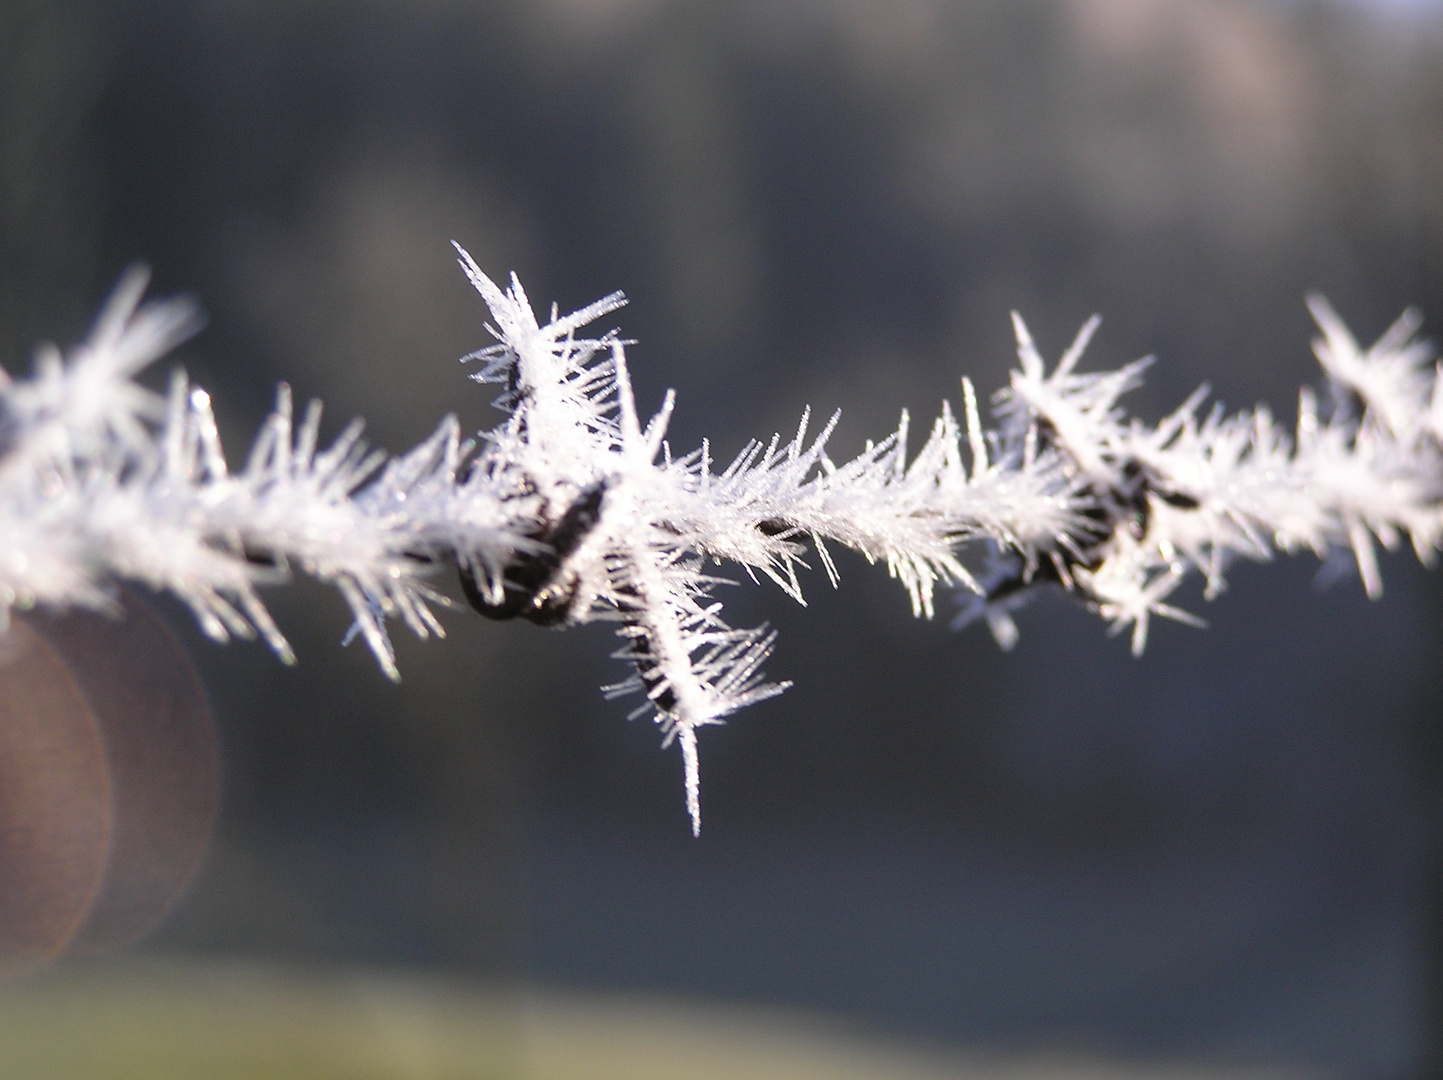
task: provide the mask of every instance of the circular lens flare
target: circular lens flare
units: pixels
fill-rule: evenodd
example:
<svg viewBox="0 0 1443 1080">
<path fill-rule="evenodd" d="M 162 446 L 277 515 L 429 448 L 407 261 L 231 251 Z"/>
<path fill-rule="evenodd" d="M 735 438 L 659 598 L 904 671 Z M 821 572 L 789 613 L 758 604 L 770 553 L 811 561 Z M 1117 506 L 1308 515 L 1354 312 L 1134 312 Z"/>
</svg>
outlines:
<svg viewBox="0 0 1443 1080">
<path fill-rule="evenodd" d="M 104 743 L 94 714 L 63 660 L 24 623 L 16 620 L 4 639 L 5 656 L 0 661 L 0 973 L 15 974 L 39 966 L 69 944 L 98 894 L 110 849 L 112 803 Z"/>
<path fill-rule="evenodd" d="M 32 615 L 13 621 L 0 662 L 0 972 L 29 970 L 62 951 L 97 952 L 130 943 L 156 926 L 183 894 L 204 857 L 219 803 L 219 773 L 213 719 L 191 662 L 164 624 L 134 595 L 126 593 L 122 619 L 75 611 L 59 617 Z"/>
</svg>

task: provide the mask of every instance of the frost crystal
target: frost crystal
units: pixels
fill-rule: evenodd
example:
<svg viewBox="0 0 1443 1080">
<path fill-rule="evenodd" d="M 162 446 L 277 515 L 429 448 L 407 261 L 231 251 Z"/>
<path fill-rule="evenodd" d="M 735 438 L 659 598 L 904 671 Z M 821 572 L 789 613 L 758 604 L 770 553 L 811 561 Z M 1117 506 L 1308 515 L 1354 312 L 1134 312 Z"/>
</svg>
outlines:
<svg viewBox="0 0 1443 1080">
<path fill-rule="evenodd" d="M 1003 649 L 1019 638 L 1013 614 L 1042 584 L 1063 588 L 1144 649 L 1153 616 L 1202 623 L 1167 600 L 1194 569 L 1213 598 L 1231 561 L 1308 548 L 1324 559 L 1350 552 L 1371 597 L 1381 591 L 1374 541 L 1392 549 L 1405 535 L 1426 562 L 1443 537 L 1443 387 L 1410 311 L 1370 349 L 1362 350 L 1324 300 L 1308 300 L 1323 335 L 1313 345 L 1331 388 L 1326 412 L 1305 389 L 1294 436 L 1279 430 L 1268 411 L 1201 413 L 1205 386 L 1154 427 L 1126 417 L 1118 402 L 1139 384 L 1148 359 L 1100 374 L 1076 371 L 1098 320 L 1089 320 L 1050 375 L 1021 318 L 1014 315 L 1020 367 L 996 398 L 996 428 L 985 429 L 973 385 L 963 378 L 963 423 L 945 403 L 920 451 L 908 461 L 909 417 L 851 461 L 836 464 L 825 453 L 836 415 L 812 438 L 806 411 L 790 441 L 753 442 L 718 472 L 707 445 L 675 457 L 665 437 L 674 395 L 643 425 L 630 387 L 625 342 L 614 330 L 586 338 L 581 331 L 626 302 L 618 292 L 572 314 L 540 322 L 515 277 L 503 291 L 458 247 L 462 267 L 490 309 L 495 343 L 465 358 L 479 366 L 471 378 L 498 386 L 506 420 L 471 442 L 448 416 L 427 441 L 397 458 L 366 448 L 356 421 L 325 449 L 318 447 L 320 406 L 312 402 L 297 425 L 285 385 L 241 472 L 229 472 L 207 395 L 177 373 L 165 400 L 139 386 L 132 377 L 194 332 L 199 318 L 187 300 L 141 302 L 146 275 L 134 270 L 118 286 L 87 341 L 66 355 L 43 347 L 30 380 L 0 379 L 0 628 L 15 608 L 113 607 L 112 582 L 127 578 L 179 596 L 213 638 L 262 636 L 287 663 L 294 658 L 255 590 L 299 571 L 336 586 L 386 675 L 398 677 L 385 622 L 397 616 L 421 637 L 443 633 L 431 607 L 450 603 L 432 584 L 439 568 L 454 566 L 468 602 L 485 616 L 559 626 L 602 619 L 614 622 L 631 675 L 605 692 L 645 698 L 632 716 L 649 715 L 682 753 L 692 830 L 700 830 L 698 731 L 787 688 L 760 673 L 776 636 L 765 628 L 733 629 L 722 619 L 707 564 L 733 562 L 803 601 L 798 571 L 809 547 L 836 584 L 829 542 L 884 564 L 908 593 L 914 613 L 931 617 L 939 584 L 963 590 L 958 626 L 984 619 Z"/>
</svg>

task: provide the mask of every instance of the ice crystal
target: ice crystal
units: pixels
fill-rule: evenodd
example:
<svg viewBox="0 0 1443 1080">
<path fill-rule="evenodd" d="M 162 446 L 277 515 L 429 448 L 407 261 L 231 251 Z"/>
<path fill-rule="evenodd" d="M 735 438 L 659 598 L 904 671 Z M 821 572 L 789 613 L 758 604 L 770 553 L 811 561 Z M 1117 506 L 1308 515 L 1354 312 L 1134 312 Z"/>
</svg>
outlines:
<svg viewBox="0 0 1443 1080">
<path fill-rule="evenodd" d="M 497 386 L 505 420 L 472 441 L 447 417 L 423 444 L 395 458 L 365 447 L 358 421 L 322 450 L 317 402 L 297 421 L 284 384 L 242 470 L 229 471 L 208 396 L 177 373 L 164 400 L 134 382 L 135 374 L 195 332 L 199 318 L 188 300 L 142 301 L 146 275 L 134 270 L 122 280 L 86 342 L 66 354 L 45 346 L 29 379 L 0 383 L 0 626 L 16 608 L 114 607 L 113 582 L 128 578 L 180 597 L 212 638 L 262 636 L 286 662 L 294 658 L 256 590 L 298 571 L 335 586 L 385 674 L 399 677 L 385 623 L 397 617 L 422 637 L 443 632 L 431 608 L 448 604 L 437 574 L 450 565 L 472 607 L 488 617 L 562 626 L 604 619 L 615 624 L 630 674 L 606 694 L 638 694 L 666 744 L 680 744 L 691 827 L 700 830 L 698 732 L 787 688 L 761 674 L 776 637 L 765 626 L 738 630 L 723 621 L 710 566 L 732 562 L 803 602 L 800 571 L 810 550 L 836 585 L 831 544 L 885 565 L 907 592 L 914 613 L 932 617 L 939 585 L 958 588 L 964 598 L 956 626 L 984 619 L 1003 649 L 1019 638 L 1013 614 L 1043 585 L 1075 595 L 1142 651 L 1154 616 L 1201 624 L 1168 600 L 1194 570 L 1215 597 L 1232 562 L 1307 548 L 1326 560 L 1347 552 L 1372 597 L 1382 590 L 1374 542 L 1393 548 L 1405 537 L 1427 562 L 1443 537 L 1443 387 L 1411 311 L 1365 351 L 1321 298 L 1308 300 L 1323 335 L 1313 345 L 1330 384 L 1327 410 L 1305 389 L 1292 436 L 1264 408 L 1229 416 L 1216 407 L 1204 413 L 1205 386 L 1155 426 L 1126 416 L 1120 403 L 1151 360 L 1092 374 L 1077 370 L 1098 322 L 1090 319 L 1050 374 L 1021 317 L 1014 316 L 1020 366 L 996 398 L 996 427 L 985 427 L 975 389 L 962 379 L 963 422 L 945 405 L 918 453 L 908 459 L 909 417 L 849 462 L 834 462 L 825 450 L 838 416 L 813 436 L 805 410 L 793 438 L 751 443 L 719 470 L 708 446 L 675 456 L 666 439 L 673 395 L 643 425 L 630 383 L 625 341 L 616 331 L 584 332 L 626 302 L 618 292 L 569 315 L 539 319 L 516 278 L 501 289 L 458 247 L 461 265 L 489 308 L 494 343 L 470 355 L 476 381 Z"/>
</svg>

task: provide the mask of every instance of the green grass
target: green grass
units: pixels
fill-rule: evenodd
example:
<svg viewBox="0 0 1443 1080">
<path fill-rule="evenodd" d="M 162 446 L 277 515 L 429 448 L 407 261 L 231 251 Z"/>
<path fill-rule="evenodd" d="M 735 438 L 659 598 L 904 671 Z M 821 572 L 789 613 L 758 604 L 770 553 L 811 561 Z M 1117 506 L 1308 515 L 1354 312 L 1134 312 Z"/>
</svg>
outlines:
<svg viewBox="0 0 1443 1080">
<path fill-rule="evenodd" d="M 1080 1080 L 1219 1080 L 1283 1075 L 1275 1072 L 1230 1072 L 1063 1057 L 964 1055 L 868 1039 L 816 1017 L 754 1007 L 719 1007 L 655 998 L 506 990 L 427 976 L 338 969 L 319 970 L 238 963 L 133 959 L 100 963 L 74 963 L 0 987 L 0 1080 L 638 1080 L 1041 1080 L 1044 1076 Z"/>
</svg>

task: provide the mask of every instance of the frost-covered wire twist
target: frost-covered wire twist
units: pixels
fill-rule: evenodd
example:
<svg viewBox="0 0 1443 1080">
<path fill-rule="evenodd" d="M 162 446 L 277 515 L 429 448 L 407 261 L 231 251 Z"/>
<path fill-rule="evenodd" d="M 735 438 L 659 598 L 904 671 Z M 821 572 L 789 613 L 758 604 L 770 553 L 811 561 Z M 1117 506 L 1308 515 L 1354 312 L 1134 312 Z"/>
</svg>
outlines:
<svg viewBox="0 0 1443 1080">
<path fill-rule="evenodd" d="M 385 622 L 397 616 L 421 637 L 444 633 L 431 608 L 451 604 L 435 586 L 438 569 L 454 565 L 470 605 L 491 618 L 522 617 L 546 626 L 613 620 L 632 674 L 606 693 L 639 693 L 667 743 L 680 743 L 692 830 L 699 830 L 698 730 L 787 688 L 761 676 L 776 634 L 724 622 L 708 566 L 732 561 L 802 601 L 798 570 L 810 548 L 836 584 L 829 542 L 884 564 L 908 592 L 914 613 L 932 617 L 938 585 L 956 586 L 963 598 L 957 626 L 984 619 L 1004 649 L 1017 641 L 1013 612 L 1045 584 L 1070 592 L 1143 649 L 1152 616 L 1200 622 L 1167 600 L 1193 569 L 1215 597 L 1231 561 L 1308 548 L 1326 560 L 1351 553 L 1370 597 L 1381 592 L 1374 540 L 1391 549 L 1407 536 L 1421 560 L 1430 561 L 1443 535 L 1443 385 L 1411 310 L 1365 351 L 1321 298 L 1308 301 L 1323 334 L 1313 345 L 1329 381 L 1326 409 L 1305 389 L 1291 437 L 1264 408 L 1232 415 L 1202 409 L 1206 386 L 1155 427 L 1124 416 L 1118 399 L 1139 384 L 1148 359 L 1105 373 L 1076 372 L 1098 320 L 1089 320 L 1050 375 L 1020 317 L 1014 315 L 1020 365 L 995 400 L 996 427 L 985 428 L 973 384 L 963 378 L 963 425 L 945 404 L 917 456 L 907 459 L 909 421 L 850 461 L 836 464 L 825 452 L 837 415 L 810 439 L 806 411 L 790 441 L 751 442 L 726 468 L 715 469 L 709 445 L 675 456 L 665 438 L 674 395 L 643 425 L 631 388 L 624 341 L 614 330 L 589 338 L 579 332 L 626 302 L 618 292 L 567 316 L 539 320 L 515 277 L 503 291 L 458 247 L 461 265 L 489 307 L 495 343 L 471 355 L 477 382 L 499 385 L 507 419 L 472 442 L 450 416 L 417 448 L 395 458 L 365 447 L 357 420 L 323 451 L 318 444 L 320 406 L 313 402 L 298 425 L 284 384 L 242 471 L 229 471 L 208 395 L 177 372 L 165 398 L 142 388 L 133 377 L 198 329 L 196 308 L 186 299 L 142 302 L 146 273 L 132 270 L 119 284 L 87 341 L 66 354 L 44 346 L 29 380 L 0 376 L 0 630 L 13 609 L 115 608 L 114 582 L 129 579 L 180 597 L 214 639 L 261 636 L 288 663 L 294 656 L 255 591 L 299 571 L 336 586 L 385 674 L 399 677 Z"/>
</svg>

